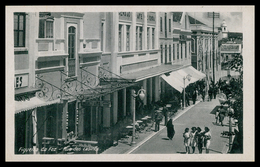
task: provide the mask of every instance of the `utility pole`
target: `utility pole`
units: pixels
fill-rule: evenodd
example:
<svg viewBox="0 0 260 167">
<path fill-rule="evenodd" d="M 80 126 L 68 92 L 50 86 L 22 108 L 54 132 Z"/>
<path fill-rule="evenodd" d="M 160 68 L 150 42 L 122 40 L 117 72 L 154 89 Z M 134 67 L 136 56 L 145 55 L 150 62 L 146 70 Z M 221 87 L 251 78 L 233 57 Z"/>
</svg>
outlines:
<svg viewBox="0 0 260 167">
<path fill-rule="evenodd" d="M 213 81 L 215 84 L 215 42 L 214 38 L 215 40 L 214 33 L 214 20 L 215 18 L 219 18 L 220 16 L 220 14 L 218 13 L 212 12 L 208 12 L 208 16 L 209 18 L 213 18 L 213 28 L 212 39 L 213 43 L 212 41 L 213 48 L 212 46 L 213 50 L 213 67 L 212 65 L 213 69 Z"/>
</svg>

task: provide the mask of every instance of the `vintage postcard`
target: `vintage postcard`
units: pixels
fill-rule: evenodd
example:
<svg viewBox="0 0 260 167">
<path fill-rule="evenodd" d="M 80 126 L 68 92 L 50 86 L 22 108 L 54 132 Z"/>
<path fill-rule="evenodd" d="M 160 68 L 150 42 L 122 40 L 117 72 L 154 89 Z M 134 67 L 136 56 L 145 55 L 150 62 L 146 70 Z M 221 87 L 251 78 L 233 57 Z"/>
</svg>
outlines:
<svg viewBox="0 0 260 167">
<path fill-rule="evenodd" d="M 6 141 L 6 161 L 166 161 L 255 161 L 254 129 L 254 46 L 254 6 L 6 6 Z"/>
</svg>

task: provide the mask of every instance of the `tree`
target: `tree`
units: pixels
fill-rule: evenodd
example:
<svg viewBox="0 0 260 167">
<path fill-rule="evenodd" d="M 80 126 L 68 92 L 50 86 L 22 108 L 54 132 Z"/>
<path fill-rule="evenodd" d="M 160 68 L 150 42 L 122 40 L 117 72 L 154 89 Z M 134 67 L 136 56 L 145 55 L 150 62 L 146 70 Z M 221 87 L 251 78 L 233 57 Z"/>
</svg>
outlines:
<svg viewBox="0 0 260 167">
<path fill-rule="evenodd" d="M 229 80 L 225 82 L 224 81 L 220 84 L 220 89 L 224 91 L 222 92 L 225 93 L 227 97 L 231 97 L 230 98 L 235 100 L 234 103 L 230 104 L 230 101 L 227 101 L 232 107 L 234 109 L 234 113 L 232 116 L 236 119 L 238 120 L 238 129 L 237 140 L 241 154 L 243 151 L 243 59 L 242 55 L 235 55 L 231 61 L 229 63 L 228 69 L 236 71 L 240 73 L 240 75 L 238 79 L 231 78 L 231 76 L 228 77 L 230 78 Z"/>
</svg>

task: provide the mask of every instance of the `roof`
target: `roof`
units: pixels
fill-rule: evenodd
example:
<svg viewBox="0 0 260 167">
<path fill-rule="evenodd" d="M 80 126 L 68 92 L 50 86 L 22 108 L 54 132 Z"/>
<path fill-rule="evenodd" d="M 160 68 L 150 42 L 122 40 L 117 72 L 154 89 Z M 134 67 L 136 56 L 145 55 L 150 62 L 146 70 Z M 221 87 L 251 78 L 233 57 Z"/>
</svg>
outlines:
<svg viewBox="0 0 260 167">
<path fill-rule="evenodd" d="M 237 32 L 228 32 L 228 38 L 243 38 L 243 33 Z"/>
<path fill-rule="evenodd" d="M 172 12 L 173 20 L 175 22 L 180 22 L 180 21 L 182 17 L 183 12 Z"/>
<path fill-rule="evenodd" d="M 191 24 L 198 24 L 207 25 L 203 23 L 192 17 L 188 15 L 190 23 Z"/>
</svg>

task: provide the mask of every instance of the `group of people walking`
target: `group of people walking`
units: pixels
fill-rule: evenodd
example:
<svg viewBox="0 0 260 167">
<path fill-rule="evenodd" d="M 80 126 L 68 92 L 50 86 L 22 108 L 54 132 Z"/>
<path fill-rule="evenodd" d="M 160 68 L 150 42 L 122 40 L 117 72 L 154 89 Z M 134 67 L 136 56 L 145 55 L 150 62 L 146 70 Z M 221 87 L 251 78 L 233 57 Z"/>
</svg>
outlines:
<svg viewBox="0 0 260 167">
<path fill-rule="evenodd" d="M 189 128 L 185 128 L 183 135 L 184 140 L 185 152 L 187 154 L 194 154 L 195 152 L 196 147 L 198 148 L 199 154 L 202 154 L 203 148 L 205 148 L 207 154 L 209 153 L 209 149 L 211 137 L 211 133 L 209 128 L 207 127 L 204 128 L 204 132 L 200 127 L 192 127 L 191 130 L 191 132 Z M 170 119 L 167 123 L 166 125 L 167 129 L 167 137 L 171 140 L 172 140 L 175 134 L 175 131 L 174 126 L 172 122 L 174 120 Z M 191 146 L 191 150 L 190 148 Z"/>
<path fill-rule="evenodd" d="M 195 153 L 195 148 L 198 147 L 198 150 L 201 155 L 204 146 L 206 150 L 206 153 L 209 153 L 209 149 L 211 137 L 210 129 L 207 127 L 206 126 L 203 133 L 200 127 L 193 127 L 192 126 L 191 131 L 189 131 L 189 128 L 185 128 L 183 135 L 184 140 L 184 144 L 186 152 L 185 152 L 186 154 Z M 192 148 L 192 152 L 190 151 L 190 147 Z"/>
</svg>

